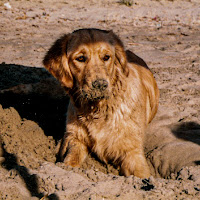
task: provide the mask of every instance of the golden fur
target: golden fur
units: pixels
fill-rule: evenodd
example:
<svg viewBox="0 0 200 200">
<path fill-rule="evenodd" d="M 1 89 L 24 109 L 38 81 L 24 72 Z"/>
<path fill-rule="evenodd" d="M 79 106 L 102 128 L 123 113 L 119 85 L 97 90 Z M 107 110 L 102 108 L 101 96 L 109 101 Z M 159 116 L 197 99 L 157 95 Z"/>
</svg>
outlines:
<svg viewBox="0 0 200 200">
<path fill-rule="evenodd" d="M 81 29 L 69 34 L 65 35 L 56 41 L 47 53 L 43 61 L 44 65 L 61 83 L 69 95 L 71 99 L 68 110 L 66 133 L 63 139 L 60 149 L 60 157 L 67 165 L 78 166 L 83 162 L 89 152 L 95 153 L 99 159 L 106 163 L 111 163 L 116 166 L 119 166 L 122 174 L 126 176 L 133 175 L 143 178 L 149 177 L 150 173 L 143 150 L 143 145 L 145 129 L 157 112 L 159 93 L 156 82 L 151 72 L 144 61 L 130 51 L 125 51 L 121 40 L 111 31 L 107 31 L 95 29 Z"/>
</svg>

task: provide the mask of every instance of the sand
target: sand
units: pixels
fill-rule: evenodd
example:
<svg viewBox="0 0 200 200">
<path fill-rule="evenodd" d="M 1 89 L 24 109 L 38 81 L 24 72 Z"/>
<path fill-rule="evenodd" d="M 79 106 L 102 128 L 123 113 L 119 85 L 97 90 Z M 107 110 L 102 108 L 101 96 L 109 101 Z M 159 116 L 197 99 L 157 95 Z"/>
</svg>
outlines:
<svg viewBox="0 0 200 200">
<path fill-rule="evenodd" d="M 0 94 L 0 199 L 12 200 L 47 199 L 57 200 L 70 199 L 89 199 L 93 200 L 112 199 L 200 199 L 200 62 L 200 2 L 196 0 L 160 0 L 156 1 L 144 0 L 135 0 L 130 7 L 113 0 L 58 1 L 42 0 L 20 0 L 16 1 L 9 1 L 10 9 L 6 1 L 0 2 Z M 90 155 L 80 168 L 67 167 L 62 163 L 56 161 L 57 146 L 65 130 L 65 118 L 69 99 L 59 84 L 42 66 L 42 60 L 47 50 L 58 37 L 79 28 L 87 28 L 92 27 L 111 30 L 118 34 L 124 42 L 126 48 L 131 50 L 145 60 L 156 78 L 160 91 L 160 105 L 157 115 L 146 131 L 145 151 L 152 175 L 149 179 L 141 179 L 133 176 L 127 177 L 119 176 L 119 171 L 110 165 L 107 166 L 99 161 L 94 155 Z"/>
</svg>

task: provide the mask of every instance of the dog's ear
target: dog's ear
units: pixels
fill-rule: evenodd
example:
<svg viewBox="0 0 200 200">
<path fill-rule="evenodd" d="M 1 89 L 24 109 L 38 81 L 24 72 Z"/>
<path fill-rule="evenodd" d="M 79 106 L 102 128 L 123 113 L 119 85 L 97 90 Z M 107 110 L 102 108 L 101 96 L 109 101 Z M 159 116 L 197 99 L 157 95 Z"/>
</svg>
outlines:
<svg viewBox="0 0 200 200">
<path fill-rule="evenodd" d="M 115 64 L 120 67 L 121 67 L 122 71 L 125 75 L 126 76 L 128 76 L 129 72 L 127 65 L 127 60 L 126 55 L 122 41 L 121 41 L 117 35 L 115 35 L 111 30 L 110 33 L 114 39 L 115 53 L 115 59 L 116 57 Z"/>
<path fill-rule="evenodd" d="M 54 77 L 58 79 L 65 88 L 70 89 L 73 87 L 73 77 L 70 69 L 68 64 L 67 53 L 67 44 L 69 40 L 70 36 L 70 34 L 69 34 L 61 37 L 60 39 L 56 40 L 52 47 L 51 47 L 47 53 L 44 58 L 43 63 L 45 67 Z"/>
</svg>

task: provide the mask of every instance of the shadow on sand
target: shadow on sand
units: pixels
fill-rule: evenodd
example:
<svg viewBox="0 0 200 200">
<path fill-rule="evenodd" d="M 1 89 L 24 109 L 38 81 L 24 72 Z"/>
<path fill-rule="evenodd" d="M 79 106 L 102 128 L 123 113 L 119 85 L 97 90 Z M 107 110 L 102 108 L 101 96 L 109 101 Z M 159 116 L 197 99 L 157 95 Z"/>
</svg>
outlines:
<svg viewBox="0 0 200 200">
<path fill-rule="evenodd" d="M 59 197 L 55 194 L 54 193 L 47 196 L 42 193 L 39 192 L 39 188 L 37 175 L 35 174 L 30 174 L 28 169 L 26 167 L 22 166 L 21 166 L 17 163 L 17 159 L 16 155 L 6 152 L 6 151 L 3 147 L 3 153 L 4 161 L 2 164 L 3 167 L 8 170 L 12 173 L 14 171 L 15 171 L 14 174 L 17 173 L 21 178 L 24 182 L 31 195 L 32 196 L 40 198 L 40 199 L 45 196 L 46 197 L 50 200 L 59 200 Z M 9 170 L 14 170 L 12 171 Z"/>
<path fill-rule="evenodd" d="M 172 130 L 172 133 L 178 138 L 195 143 L 199 145 L 200 145 L 200 125 L 198 123 L 194 122 L 184 122 L 180 124 L 175 126 Z"/>
<path fill-rule="evenodd" d="M 62 138 L 65 130 L 65 124 L 67 107 L 69 99 L 57 81 L 43 68 L 36 68 L 18 65 L 8 64 L 0 64 L 0 103 L 4 108 L 13 107 L 18 111 L 21 117 L 30 120 L 35 121 L 44 131 L 45 135 L 49 136 L 53 136 L 56 141 Z"/>
</svg>

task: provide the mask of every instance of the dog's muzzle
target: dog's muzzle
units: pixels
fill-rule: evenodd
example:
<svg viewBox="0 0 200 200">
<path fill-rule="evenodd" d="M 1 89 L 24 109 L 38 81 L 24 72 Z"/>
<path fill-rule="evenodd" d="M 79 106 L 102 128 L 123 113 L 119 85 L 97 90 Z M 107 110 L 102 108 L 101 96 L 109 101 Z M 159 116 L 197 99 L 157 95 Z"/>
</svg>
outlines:
<svg viewBox="0 0 200 200">
<path fill-rule="evenodd" d="M 93 80 L 92 85 L 93 89 L 101 91 L 107 90 L 106 89 L 108 86 L 108 82 L 104 79 L 98 79 L 94 81 Z"/>
<path fill-rule="evenodd" d="M 96 101 L 104 98 L 108 98 L 108 81 L 107 81 L 104 79 L 97 79 L 91 83 L 91 88 L 87 91 L 83 91 L 83 94 L 85 98 L 91 101 Z"/>
</svg>

